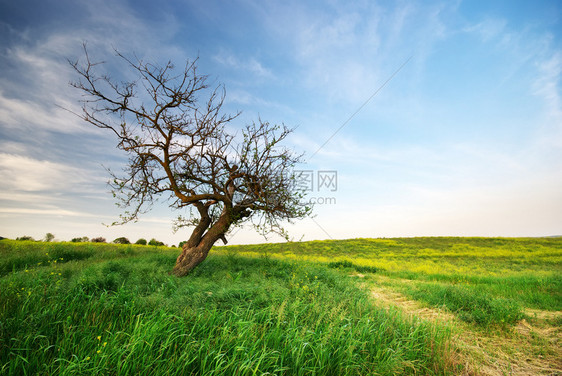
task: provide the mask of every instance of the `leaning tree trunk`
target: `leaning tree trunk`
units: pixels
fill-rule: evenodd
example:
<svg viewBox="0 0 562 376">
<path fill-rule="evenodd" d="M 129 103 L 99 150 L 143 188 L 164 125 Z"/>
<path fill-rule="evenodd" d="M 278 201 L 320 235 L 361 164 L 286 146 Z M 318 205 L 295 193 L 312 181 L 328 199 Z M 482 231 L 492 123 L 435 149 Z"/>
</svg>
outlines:
<svg viewBox="0 0 562 376">
<path fill-rule="evenodd" d="M 225 211 L 214 225 L 202 236 L 203 231 L 209 226 L 210 222 L 208 218 L 203 218 L 194 231 L 188 242 L 183 245 L 182 252 L 178 257 L 175 265 L 171 273 L 177 276 L 184 276 L 206 259 L 211 248 L 217 240 L 222 239 L 226 243 L 225 235 L 231 223 L 231 215 L 230 211 Z"/>
<path fill-rule="evenodd" d="M 178 257 L 175 265 L 171 273 L 177 276 L 185 276 L 198 265 L 205 260 L 213 244 L 201 242 L 198 246 L 193 247 L 189 247 L 187 243 L 182 247 L 182 253 Z"/>
</svg>

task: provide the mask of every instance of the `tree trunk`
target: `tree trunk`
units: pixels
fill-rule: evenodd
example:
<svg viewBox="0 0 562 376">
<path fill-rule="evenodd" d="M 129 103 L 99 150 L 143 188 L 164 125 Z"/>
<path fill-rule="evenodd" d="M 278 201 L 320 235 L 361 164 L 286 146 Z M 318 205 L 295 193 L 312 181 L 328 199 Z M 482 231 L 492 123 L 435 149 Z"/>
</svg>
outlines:
<svg viewBox="0 0 562 376">
<path fill-rule="evenodd" d="M 171 273 L 179 277 L 187 275 L 187 274 L 203 261 L 205 260 L 213 244 L 205 242 L 201 242 L 198 246 L 194 247 L 190 247 L 187 243 L 183 245 L 182 252 L 178 257 L 175 265 Z"/>
<path fill-rule="evenodd" d="M 183 245 L 182 252 L 178 257 L 175 265 L 171 273 L 179 277 L 184 276 L 205 260 L 211 248 L 217 240 L 222 239 L 226 242 L 225 235 L 231 223 L 231 215 L 230 210 L 225 210 L 217 222 L 202 236 L 202 232 L 206 229 L 210 222 L 207 218 L 203 219 L 194 231 L 189 241 Z"/>
</svg>

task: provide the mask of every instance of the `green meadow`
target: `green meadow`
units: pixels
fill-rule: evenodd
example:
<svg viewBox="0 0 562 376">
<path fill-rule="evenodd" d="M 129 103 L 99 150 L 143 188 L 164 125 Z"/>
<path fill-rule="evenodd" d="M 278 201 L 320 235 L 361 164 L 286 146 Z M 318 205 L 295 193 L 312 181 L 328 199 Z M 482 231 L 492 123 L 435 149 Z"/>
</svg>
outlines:
<svg viewBox="0 0 562 376">
<path fill-rule="evenodd" d="M 225 251 L 250 256 L 264 254 L 272 258 L 319 262 L 329 265 L 346 265 L 358 271 L 375 271 L 375 276 L 386 276 L 383 283 L 393 286 L 403 285 L 403 281 L 407 279 L 409 288 L 403 290 L 410 295 L 435 305 L 440 305 L 437 297 L 442 296 L 442 304 L 456 306 L 454 302 L 448 303 L 446 296 L 465 296 L 472 303 L 483 297 L 503 300 L 505 304 L 525 308 L 558 311 L 562 311 L 562 238 L 463 238 L 427 237 L 429 238 L 363 239 L 277 244 L 237 246 L 225 247 Z"/>
<path fill-rule="evenodd" d="M 519 341 L 526 357 L 539 359 L 546 370 L 560 368 L 560 312 L 562 308 L 562 238 L 515 239 L 469 238 L 406 238 L 402 239 L 363 239 L 215 247 L 208 259 L 184 279 L 168 275 L 179 252 L 178 248 L 90 243 L 54 243 L 0 240 L 0 375 L 414 375 L 482 374 L 477 366 L 490 360 L 455 343 L 471 335 L 488 337 L 492 356 L 495 341 Z M 432 320 L 373 297 L 373 290 L 396 294 L 423 307 L 452 316 L 452 321 Z M 533 327 L 533 334 L 518 332 L 523 323 Z M 539 334 L 547 330 L 548 338 Z"/>
</svg>

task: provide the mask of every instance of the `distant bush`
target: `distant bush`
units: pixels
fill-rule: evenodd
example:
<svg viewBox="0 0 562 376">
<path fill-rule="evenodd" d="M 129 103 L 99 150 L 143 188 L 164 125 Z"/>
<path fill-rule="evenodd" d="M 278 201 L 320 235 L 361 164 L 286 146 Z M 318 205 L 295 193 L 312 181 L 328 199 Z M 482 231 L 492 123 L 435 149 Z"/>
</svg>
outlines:
<svg viewBox="0 0 562 376">
<path fill-rule="evenodd" d="M 147 245 L 147 240 L 143 238 L 138 239 L 135 243 L 135 244 L 140 245 Z"/>
<path fill-rule="evenodd" d="M 357 272 L 362 273 L 375 273 L 383 269 L 381 269 L 371 266 L 354 265 L 354 267 L 353 267 Z"/>
<path fill-rule="evenodd" d="M 106 243 L 106 239 L 102 237 L 95 237 L 97 238 L 93 238 L 89 241 L 96 243 Z"/>
<path fill-rule="evenodd" d="M 351 261 L 345 260 L 341 261 L 330 262 L 327 267 L 334 268 L 353 268 L 354 265 Z"/>
<path fill-rule="evenodd" d="M 368 266 L 357 265 L 348 260 L 343 260 L 341 261 L 336 261 L 328 263 L 328 267 L 331 268 L 351 268 L 360 273 L 375 273 L 379 270 L 376 267 Z"/>
<path fill-rule="evenodd" d="M 131 244 L 129 240 L 125 237 L 120 237 L 113 240 L 114 245 L 115 244 Z"/>
<path fill-rule="evenodd" d="M 0 236 L 0 240 L 7 239 L 4 237 Z"/>
<path fill-rule="evenodd" d="M 24 236 L 20 237 L 17 237 L 16 240 L 26 241 L 30 240 L 31 241 L 35 241 L 35 239 L 33 237 L 29 236 Z"/>
<path fill-rule="evenodd" d="M 163 246 L 164 244 L 164 243 L 153 238 L 148 242 L 148 245 L 157 246 Z"/>
<path fill-rule="evenodd" d="M 179 248 L 183 248 L 183 245 L 188 242 L 186 241 L 181 241 L 178 245 Z"/>
<path fill-rule="evenodd" d="M 89 238 L 85 236 L 83 237 L 79 237 L 73 238 L 72 237 L 71 242 L 88 242 L 89 240 Z"/>
<path fill-rule="evenodd" d="M 54 240 L 55 236 L 55 235 L 51 233 L 47 233 L 44 238 L 45 243 L 46 242 L 50 242 Z"/>
</svg>

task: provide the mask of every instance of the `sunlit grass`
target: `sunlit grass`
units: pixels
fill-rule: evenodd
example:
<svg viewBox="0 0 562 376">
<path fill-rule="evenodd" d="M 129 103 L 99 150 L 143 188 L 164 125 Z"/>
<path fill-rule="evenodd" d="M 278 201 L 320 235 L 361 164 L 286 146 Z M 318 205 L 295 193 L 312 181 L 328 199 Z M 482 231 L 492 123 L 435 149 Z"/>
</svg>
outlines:
<svg viewBox="0 0 562 376">
<path fill-rule="evenodd" d="M 553 272 L 562 272 L 562 238 L 464 238 L 431 237 L 427 238 L 363 239 L 301 242 L 220 247 L 215 248 L 224 252 L 236 252 L 249 255 L 264 254 L 277 258 L 324 262 L 352 260 L 353 264 L 373 267 L 390 272 L 400 271 L 425 274 L 505 275 L 506 273 Z"/>
<path fill-rule="evenodd" d="M 524 308 L 560 311 L 562 307 L 562 238 L 401 238 L 397 239 L 354 239 L 350 240 L 221 247 L 221 252 L 239 252 L 246 255 L 266 254 L 270 257 L 281 259 L 313 261 L 346 268 L 351 272 L 371 272 L 391 278 L 384 282 L 410 297 L 436 307 L 445 307 L 456 313 L 462 319 L 482 325 L 499 324 L 514 324 L 521 316 Z"/>
<path fill-rule="evenodd" d="M 367 292 L 359 288 L 346 273 L 323 265 L 264 257 L 243 257 L 235 254 L 213 255 L 185 279 L 168 275 L 178 251 L 134 246 L 52 244 L 42 249 L 41 243 L 30 244 L 28 249 L 21 243 L 3 241 L 2 260 L 7 269 L 0 281 L 0 374 L 69 375 L 79 374 L 150 375 L 226 375 L 281 374 L 291 375 L 438 374 L 455 374 L 449 363 L 448 329 L 404 317 L 399 313 L 374 307 Z M 11 254 L 14 250 L 23 251 L 15 256 Z"/>
<path fill-rule="evenodd" d="M 514 325 L 522 316 L 523 309 L 562 310 L 562 239 L 415 238 L 409 239 L 367 239 L 222 247 L 214 247 L 211 257 L 186 278 L 177 278 L 169 275 L 179 250 L 173 248 L 89 243 L 49 243 L 0 240 L 0 374 L 117 374 L 148 374 L 152 375 L 217 374 L 355 375 L 368 374 L 457 374 L 449 344 L 449 329 L 403 316 L 399 311 L 374 308 L 367 289 L 369 285 L 384 284 L 428 305 L 448 310 L 464 321 L 480 327 Z M 349 276 L 365 274 L 366 290 Z"/>
</svg>

